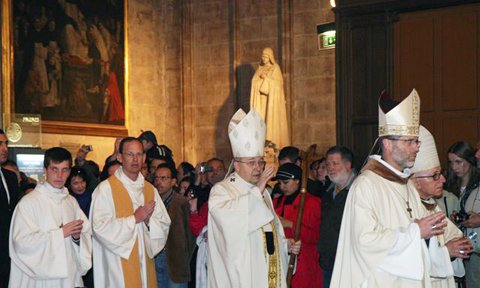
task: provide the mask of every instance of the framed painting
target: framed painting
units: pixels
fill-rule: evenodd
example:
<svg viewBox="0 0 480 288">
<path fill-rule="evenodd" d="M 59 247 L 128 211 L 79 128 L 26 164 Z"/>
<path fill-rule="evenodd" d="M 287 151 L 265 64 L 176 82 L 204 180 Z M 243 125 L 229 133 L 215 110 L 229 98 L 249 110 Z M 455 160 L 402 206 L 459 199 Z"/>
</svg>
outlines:
<svg viewBox="0 0 480 288">
<path fill-rule="evenodd" d="M 40 114 L 42 118 L 42 132 L 49 133 L 106 136 L 121 136 L 127 134 L 126 123 L 126 110 L 128 87 L 126 23 L 127 0 L 2 0 L 2 77 L 3 107 L 4 113 L 33 114 Z"/>
</svg>

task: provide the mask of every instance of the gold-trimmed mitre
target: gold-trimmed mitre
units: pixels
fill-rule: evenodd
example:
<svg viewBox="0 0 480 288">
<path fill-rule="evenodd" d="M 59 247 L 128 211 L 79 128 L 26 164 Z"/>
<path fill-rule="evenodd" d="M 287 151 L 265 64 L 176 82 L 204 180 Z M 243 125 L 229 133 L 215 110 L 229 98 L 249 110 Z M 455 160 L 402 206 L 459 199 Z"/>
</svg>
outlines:
<svg viewBox="0 0 480 288">
<path fill-rule="evenodd" d="M 386 113 L 385 113 L 380 104 L 380 101 L 385 94 L 381 94 L 379 101 L 379 137 L 384 136 L 419 136 L 420 101 L 419 95 L 414 88 L 410 94 L 410 95 L 392 109 Z"/>
<path fill-rule="evenodd" d="M 233 116 L 229 123 L 228 132 L 233 154 L 233 157 L 237 158 L 248 157 L 264 157 L 264 150 L 266 131 L 266 126 L 263 119 L 254 108 L 247 114 L 241 109 L 239 109 Z"/>
</svg>

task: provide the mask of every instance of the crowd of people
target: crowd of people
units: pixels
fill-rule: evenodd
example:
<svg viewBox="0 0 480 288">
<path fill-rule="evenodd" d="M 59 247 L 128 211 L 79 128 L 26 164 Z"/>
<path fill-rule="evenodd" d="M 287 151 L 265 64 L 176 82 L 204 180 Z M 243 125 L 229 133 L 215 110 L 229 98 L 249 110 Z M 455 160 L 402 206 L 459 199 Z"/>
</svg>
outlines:
<svg viewBox="0 0 480 288">
<path fill-rule="evenodd" d="M 37 183 L 18 170 L 15 162 L 7 159 L 8 143 L 6 135 L 0 130 L 1 193 L 0 241 L 0 277 L 5 287 L 287 287 L 287 273 L 292 272 L 291 287 L 454 287 L 458 284 L 468 288 L 480 286 L 480 245 L 478 241 L 480 210 L 480 152 L 464 141 L 455 142 L 448 150 L 448 169 L 442 169 L 433 136 L 418 121 L 419 98 L 415 91 L 402 102 L 380 101 L 379 137 L 374 148 L 379 148 L 359 171 L 353 167 L 354 155 L 347 147 L 336 145 L 329 148 L 321 159 L 304 159 L 298 147 L 284 146 L 279 153 L 277 170 L 264 160 L 265 124 L 253 108 L 248 115 L 239 109 L 229 124 L 229 135 L 234 159 L 228 172 L 223 159 L 215 157 L 194 165 L 185 161 L 176 166 L 171 149 L 158 143 L 154 133 L 146 130 L 138 137 L 118 138 L 102 169 L 93 161 L 87 160 L 89 146 L 81 146 L 74 160 L 66 148 L 56 147 L 46 150 L 44 160 L 45 182 Z M 308 177 L 305 199 L 301 201 L 303 177 Z M 292 266 L 288 264 L 290 255 L 298 255 Z M 302 205 L 304 213 L 300 221 L 298 212 Z M 299 240 L 295 233 L 297 225 L 300 230 Z"/>
</svg>

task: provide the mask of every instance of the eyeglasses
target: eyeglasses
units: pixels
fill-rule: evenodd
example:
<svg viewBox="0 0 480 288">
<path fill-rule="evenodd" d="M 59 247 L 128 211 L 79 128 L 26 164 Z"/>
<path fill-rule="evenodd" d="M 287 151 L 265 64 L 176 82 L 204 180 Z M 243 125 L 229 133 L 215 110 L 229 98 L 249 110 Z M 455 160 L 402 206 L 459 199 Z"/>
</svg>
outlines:
<svg viewBox="0 0 480 288">
<path fill-rule="evenodd" d="M 407 139 L 391 138 L 386 138 L 393 141 L 399 141 L 409 143 L 407 144 L 412 145 L 414 144 L 419 146 L 421 145 L 421 141 L 417 139 Z"/>
<path fill-rule="evenodd" d="M 124 153 L 121 153 L 124 155 L 129 158 L 135 158 L 133 157 L 139 158 L 143 157 L 144 153 L 137 153 L 128 152 Z"/>
<path fill-rule="evenodd" d="M 171 176 L 155 176 L 154 179 L 159 179 L 160 181 L 164 181 L 168 180 L 172 178 Z"/>
<path fill-rule="evenodd" d="M 416 178 L 433 178 L 434 181 L 438 181 L 441 177 L 442 176 L 441 172 L 437 172 L 432 175 L 420 176 L 413 177 Z"/>
<path fill-rule="evenodd" d="M 249 161 L 244 161 L 238 160 L 236 159 L 235 161 L 240 163 L 244 163 L 245 164 L 251 168 L 255 167 L 255 165 L 258 165 L 260 167 L 264 167 L 266 165 L 266 161 L 262 160 L 257 161 L 253 160 Z"/>
</svg>

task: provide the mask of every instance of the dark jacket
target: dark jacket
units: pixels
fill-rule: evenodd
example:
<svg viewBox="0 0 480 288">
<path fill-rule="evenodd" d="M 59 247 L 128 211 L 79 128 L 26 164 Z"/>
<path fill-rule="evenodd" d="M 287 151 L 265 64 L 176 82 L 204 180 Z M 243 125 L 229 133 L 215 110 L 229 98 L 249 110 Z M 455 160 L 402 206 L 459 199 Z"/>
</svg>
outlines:
<svg viewBox="0 0 480 288">
<path fill-rule="evenodd" d="M 166 245 L 167 263 L 167 268 L 168 274 L 171 280 L 176 283 L 184 283 L 190 281 L 190 260 L 195 247 L 195 238 L 192 233 L 189 224 L 190 207 L 187 199 L 174 191 L 174 195 L 171 203 L 168 208 L 168 212 L 171 219 L 171 223 L 168 237 Z"/>
<path fill-rule="evenodd" d="M 322 199 L 322 205 L 321 212 L 322 210 L 320 229 L 320 238 L 318 243 L 319 259 L 319 263 L 323 270 L 332 271 L 334 265 L 342 219 L 344 209 L 350 186 L 355 176 L 353 173 L 346 187 L 343 189 L 333 198 L 334 193 L 337 191 L 334 183 L 332 183 Z"/>
<path fill-rule="evenodd" d="M 0 287 L 8 287 L 8 282 L 10 270 L 9 245 L 8 241 L 9 235 L 10 224 L 13 212 L 17 203 L 19 199 L 20 191 L 16 174 L 8 170 L 2 168 L 1 170 L 4 176 L 10 197 L 10 203 L 8 203 L 7 197 L 5 193 L 2 188 L 0 195 L 0 279 L 2 279 Z"/>
</svg>

